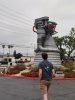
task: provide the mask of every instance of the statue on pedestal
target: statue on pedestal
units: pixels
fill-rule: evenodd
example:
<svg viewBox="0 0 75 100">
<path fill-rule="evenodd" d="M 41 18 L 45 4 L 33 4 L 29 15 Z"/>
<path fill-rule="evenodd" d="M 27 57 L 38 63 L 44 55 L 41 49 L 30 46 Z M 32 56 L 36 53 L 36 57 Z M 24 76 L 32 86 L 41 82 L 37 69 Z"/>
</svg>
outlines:
<svg viewBox="0 0 75 100">
<path fill-rule="evenodd" d="M 40 17 L 42 18 L 35 19 L 35 22 L 33 27 L 33 31 L 37 33 L 37 50 L 36 48 L 35 52 L 36 53 L 34 61 L 37 65 L 39 61 L 42 60 L 41 55 L 42 52 L 47 52 L 49 56 L 53 58 L 52 61 L 54 64 L 54 58 L 52 57 L 52 53 L 54 57 L 54 53 L 56 56 L 58 54 L 59 56 L 59 51 L 56 45 L 52 36 L 53 35 L 57 33 L 55 30 L 57 23 L 50 21 L 49 22 L 49 17 Z M 60 56 L 59 58 L 59 63 L 60 61 Z M 58 66 L 61 65 L 60 63 Z"/>
</svg>

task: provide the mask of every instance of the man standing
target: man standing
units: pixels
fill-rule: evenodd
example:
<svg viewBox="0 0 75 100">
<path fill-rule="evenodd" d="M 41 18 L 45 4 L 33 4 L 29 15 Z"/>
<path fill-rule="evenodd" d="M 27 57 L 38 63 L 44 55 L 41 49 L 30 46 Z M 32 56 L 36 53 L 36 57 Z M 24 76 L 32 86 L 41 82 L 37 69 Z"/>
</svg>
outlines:
<svg viewBox="0 0 75 100">
<path fill-rule="evenodd" d="M 40 87 L 41 91 L 43 95 L 43 100 L 48 100 L 48 91 L 51 84 L 52 76 L 53 67 L 52 63 L 47 60 L 48 56 L 47 53 L 42 53 L 42 55 L 43 61 L 40 62 L 38 66 L 39 68 L 39 73 Z"/>
</svg>

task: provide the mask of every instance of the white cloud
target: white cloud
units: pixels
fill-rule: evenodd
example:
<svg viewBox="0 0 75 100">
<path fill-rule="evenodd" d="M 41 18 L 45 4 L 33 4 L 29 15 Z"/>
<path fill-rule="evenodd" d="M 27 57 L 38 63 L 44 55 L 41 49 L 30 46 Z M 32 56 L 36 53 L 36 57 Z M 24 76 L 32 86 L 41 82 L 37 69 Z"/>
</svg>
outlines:
<svg viewBox="0 0 75 100">
<path fill-rule="evenodd" d="M 38 18 L 39 17 L 45 16 L 49 16 L 50 20 L 53 21 L 54 21 L 58 23 L 56 30 L 57 32 L 58 30 L 58 34 L 56 35 L 64 36 L 62 35 L 67 35 L 69 32 L 71 28 L 71 27 L 75 27 L 75 0 L 0 0 L 0 22 L 6 23 L 7 25 L 3 26 L 4 30 L 1 29 L 2 25 L 5 25 L 0 23 L 0 42 L 4 42 L 9 43 L 7 42 L 14 44 L 12 43 L 17 44 L 21 44 L 21 45 L 26 43 L 26 44 L 30 45 L 32 42 L 32 44 L 36 44 L 37 37 L 36 33 L 33 32 L 32 29 L 34 23 L 34 19 Z M 5 31 L 6 28 L 8 30 L 10 31 Z M 17 26 L 18 28 L 15 27 Z M 2 15 L 3 14 L 5 15 Z M 14 26 L 11 26 L 12 25 Z M 7 28 L 8 26 L 8 29 Z"/>
</svg>

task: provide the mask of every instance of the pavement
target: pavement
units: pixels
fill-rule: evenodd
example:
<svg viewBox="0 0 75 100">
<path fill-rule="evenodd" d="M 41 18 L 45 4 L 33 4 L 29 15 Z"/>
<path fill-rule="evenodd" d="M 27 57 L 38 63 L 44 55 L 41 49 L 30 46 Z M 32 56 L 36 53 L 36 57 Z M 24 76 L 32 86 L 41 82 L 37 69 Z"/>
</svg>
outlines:
<svg viewBox="0 0 75 100">
<path fill-rule="evenodd" d="M 8 77 L 0 76 L 0 100 L 43 100 L 42 97 L 39 87 L 39 80 L 34 80 L 22 78 L 16 78 Z M 47 100 L 75 100 L 75 80 L 54 80 L 53 79 L 52 84 L 50 88 L 48 96 L 50 97 L 48 97 L 49 99 Z"/>
</svg>

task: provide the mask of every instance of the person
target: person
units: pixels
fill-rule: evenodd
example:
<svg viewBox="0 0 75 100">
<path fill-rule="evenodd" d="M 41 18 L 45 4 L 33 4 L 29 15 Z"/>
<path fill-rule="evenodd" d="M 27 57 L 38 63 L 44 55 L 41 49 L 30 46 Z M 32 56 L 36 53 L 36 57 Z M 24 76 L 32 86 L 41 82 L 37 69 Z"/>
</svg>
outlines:
<svg viewBox="0 0 75 100">
<path fill-rule="evenodd" d="M 48 91 L 51 84 L 52 78 L 52 73 L 55 74 L 54 70 L 53 69 L 53 64 L 50 62 L 49 62 L 47 58 L 48 58 L 48 57 L 47 53 L 42 53 L 42 57 L 43 61 L 40 62 L 38 66 L 39 70 L 39 77 L 40 85 L 40 89 L 43 95 L 43 100 L 48 100 Z"/>
</svg>

